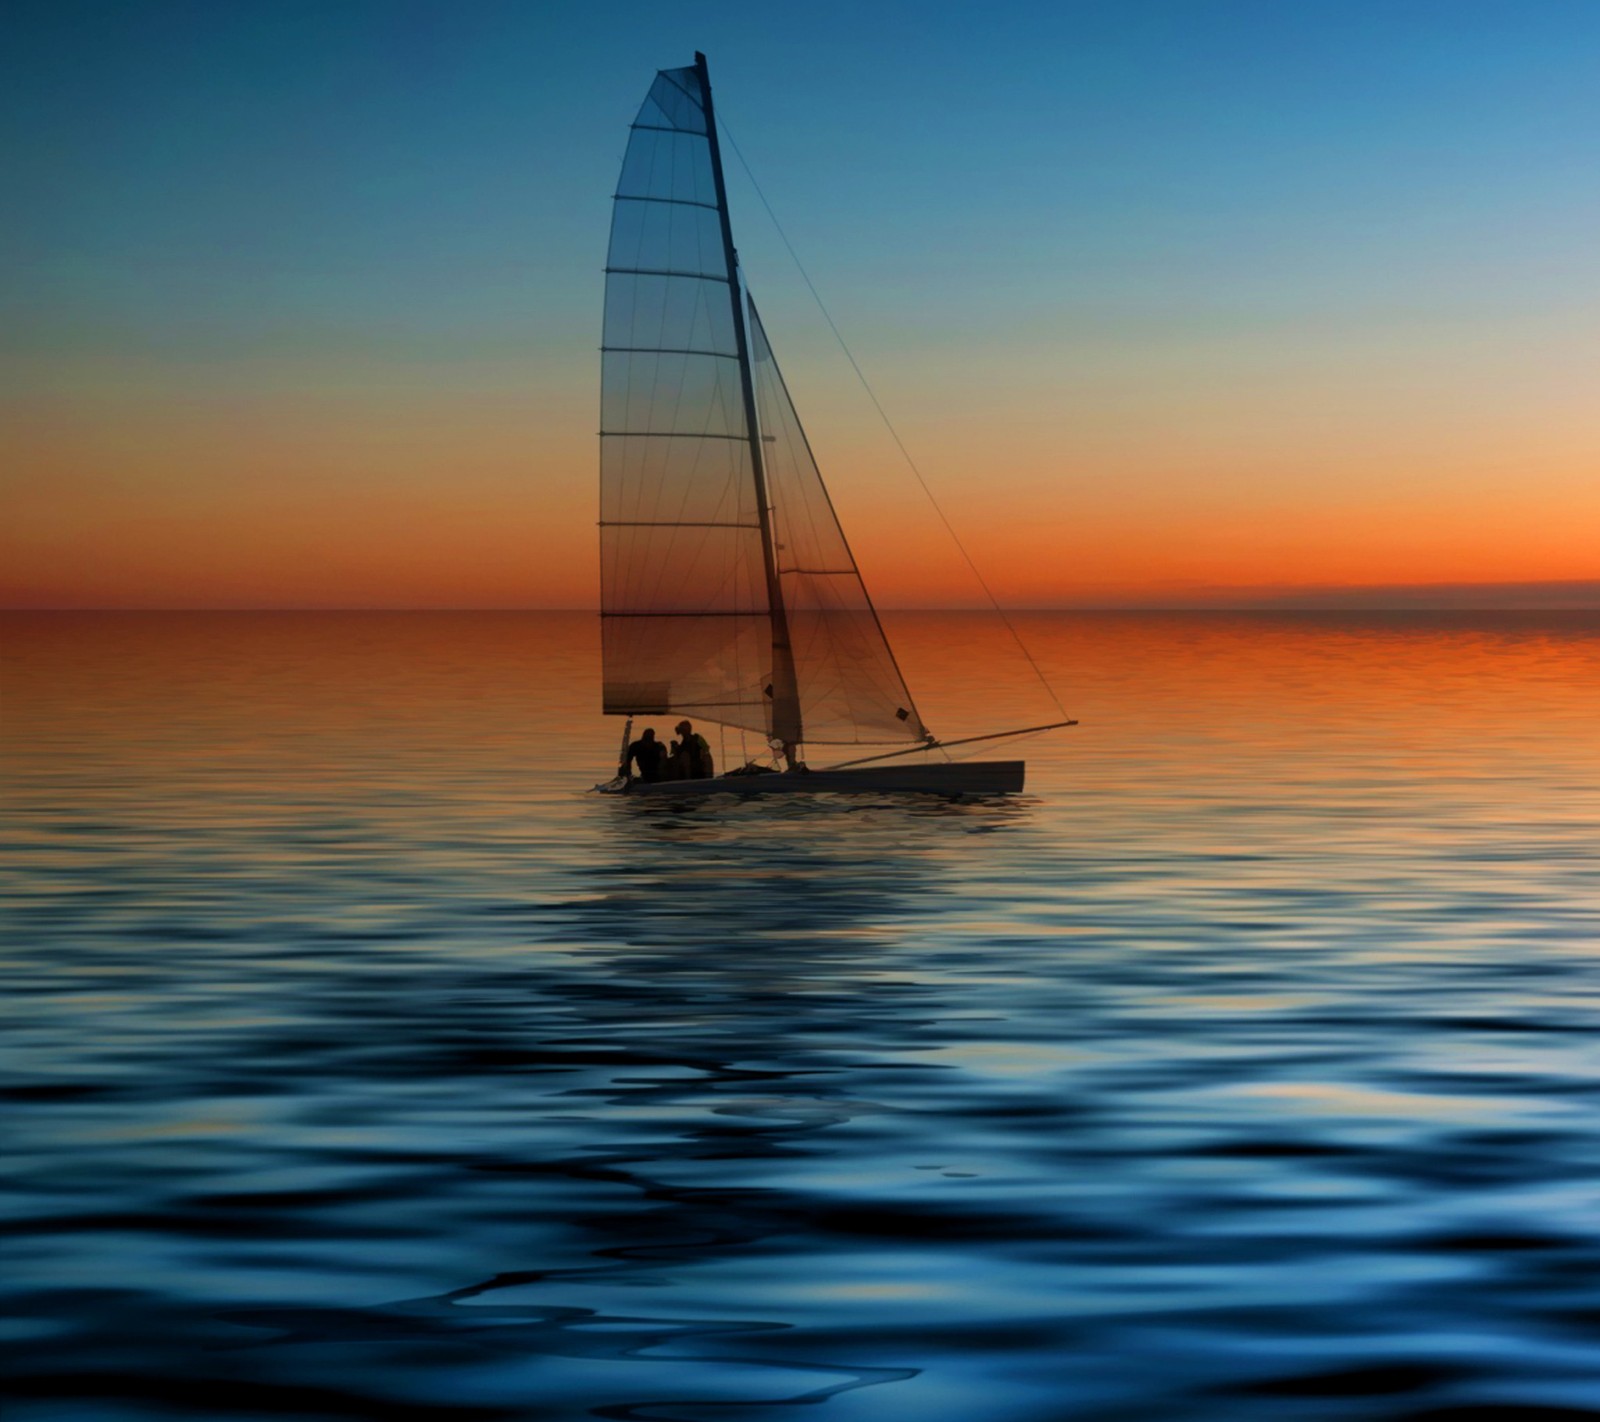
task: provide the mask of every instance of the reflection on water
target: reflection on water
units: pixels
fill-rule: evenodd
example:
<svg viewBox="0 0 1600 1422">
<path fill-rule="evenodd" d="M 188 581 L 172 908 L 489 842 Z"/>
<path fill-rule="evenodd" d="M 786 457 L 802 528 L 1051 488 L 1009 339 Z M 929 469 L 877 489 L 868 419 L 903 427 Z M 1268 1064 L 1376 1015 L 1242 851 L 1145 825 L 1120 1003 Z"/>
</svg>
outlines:
<svg viewBox="0 0 1600 1422">
<path fill-rule="evenodd" d="M 623 803 L 577 793 L 605 771 L 616 727 L 594 716 L 593 620 L 554 616 L 10 617 L 5 624 L 7 1146 L 5 1303 L 9 1413 L 21 1418 L 267 1417 L 769 1419 L 802 1402 L 838 1419 L 1596 1417 L 1600 1304 L 1600 962 L 1600 628 L 1592 617 L 1047 617 L 1029 633 L 1085 723 L 1068 739 L 1030 743 L 1030 795 L 1006 802 Z M 951 736 L 1033 708 L 1026 677 L 995 656 L 973 618 L 919 616 L 892 627 L 928 720 Z"/>
</svg>

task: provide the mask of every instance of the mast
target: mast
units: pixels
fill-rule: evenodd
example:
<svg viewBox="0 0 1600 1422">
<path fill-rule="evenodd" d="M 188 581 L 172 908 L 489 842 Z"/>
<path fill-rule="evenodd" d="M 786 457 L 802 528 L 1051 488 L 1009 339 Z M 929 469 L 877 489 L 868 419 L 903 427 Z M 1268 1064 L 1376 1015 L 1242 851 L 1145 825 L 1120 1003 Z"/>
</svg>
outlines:
<svg viewBox="0 0 1600 1422">
<path fill-rule="evenodd" d="M 756 501 L 772 631 L 772 725 L 774 738 L 782 743 L 784 759 L 790 769 L 797 763 L 798 747 L 803 734 L 794 658 L 776 553 L 737 256 L 733 241 L 719 142 L 705 54 L 696 51 L 695 63 L 705 100 L 705 116 L 713 177 L 722 233 Z"/>
</svg>

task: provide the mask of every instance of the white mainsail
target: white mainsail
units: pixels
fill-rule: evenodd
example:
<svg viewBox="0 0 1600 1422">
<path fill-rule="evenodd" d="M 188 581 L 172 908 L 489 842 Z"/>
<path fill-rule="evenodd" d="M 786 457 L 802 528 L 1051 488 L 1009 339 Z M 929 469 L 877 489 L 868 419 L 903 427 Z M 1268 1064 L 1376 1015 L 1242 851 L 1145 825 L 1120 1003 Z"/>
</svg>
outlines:
<svg viewBox="0 0 1600 1422">
<path fill-rule="evenodd" d="M 748 425 L 741 392 L 740 353 L 700 73 L 688 68 L 659 72 L 633 126 L 616 194 L 607 264 L 601 399 L 601 549 L 604 709 L 608 713 L 680 713 L 768 734 L 770 726 L 771 623 Z"/>
<path fill-rule="evenodd" d="M 800 744 L 896 744 L 927 739 L 851 555 L 753 303 L 746 305 L 732 246 L 714 117 L 702 59 L 693 67 L 659 72 L 633 125 L 615 200 L 607 267 L 601 410 L 601 524 L 604 711 L 615 714 L 678 714 L 757 731 L 782 743 L 793 760 Z"/>
</svg>

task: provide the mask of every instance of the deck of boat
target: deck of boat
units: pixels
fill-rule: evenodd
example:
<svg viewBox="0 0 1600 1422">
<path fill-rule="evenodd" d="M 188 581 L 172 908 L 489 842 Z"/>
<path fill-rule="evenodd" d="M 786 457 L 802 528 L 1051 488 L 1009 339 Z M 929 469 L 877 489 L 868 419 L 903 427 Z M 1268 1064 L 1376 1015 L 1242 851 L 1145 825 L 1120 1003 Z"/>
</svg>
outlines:
<svg viewBox="0 0 1600 1422">
<path fill-rule="evenodd" d="M 1025 761 L 976 761 L 894 767 L 869 767 L 765 774 L 727 775 L 703 779 L 628 783 L 627 793 L 681 797 L 727 794 L 744 796 L 777 794 L 858 793 L 921 793 L 941 796 L 1019 794 L 1024 788 Z"/>
</svg>

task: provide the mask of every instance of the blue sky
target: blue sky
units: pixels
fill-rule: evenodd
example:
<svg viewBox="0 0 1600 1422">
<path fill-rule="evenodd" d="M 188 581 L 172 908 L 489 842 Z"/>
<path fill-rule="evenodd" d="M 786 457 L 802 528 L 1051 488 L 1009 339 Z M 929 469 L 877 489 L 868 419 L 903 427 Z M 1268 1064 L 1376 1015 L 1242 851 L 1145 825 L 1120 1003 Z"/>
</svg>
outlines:
<svg viewBox="0 0 1600 1422">
<path fill-rule="evenodd" d="M 1475 305 L 1582 298 L 1600 228 L 1600 7 L 1589 3 L 977 5 L 75 4 L 11 5 L 3 74 L 9 291 L 47 332 L 131 322 L 152 342 L 202 351 L 243 327 L 376 344 L 443 338 L 526 340 L 529 317 L 594 326 L 592 291 L 615 160 L 647 74 L 706 48 L 724 115 L 803 254 L 849 295 L 915 329 L 930 281 L 961 315 L 981 320 L 982 297 L 1023 283 L 1145 319 L 1210 318 L 1240 299 L 1290 319 L 1357 301 L 1459 309 L 1476 281 Z M 735 193 L 748 266 L 777 252 L 737 171 Z"/>
<path fill-rule="evenodd" d="M 601 266 L 611 190 L 627 126 L 653 71 L 707 52 L 722 114 L 846 333 L 909 435 L 970 445 L 1060 408 L 1016 462 L 1024 496 L 1041 481 L 1038 444 L 1077 436 L 1085 457 L 1126 437 L 1118 420 L 1206 418 L 1219 396 L 1292 370 L 1373 429 L 1384 428 L 1386 387 L 1431 369 L 1406 407 L 1443 426 L 1482 406 L 1484 390 L 1518 390 L 1515 420 L 1562 430 L 1560 487 L 1571 484 L 1600 309 L 1600 4 L 1568 3 L 941 5 L 81 4 L 10 4 L 0 54 L 0 152 L 8 218 L 0 229 L 0 351 L 15 398 L 93 399 L 106 388 L 136 391 L 155 406 L 272 389 L 309 398 L 335 390 L 532 390 L 537 421 L 592 416 Z M 791 375 L 829 359 L 829 338 L 731 154 L 732 203 L 745 264 Z M 815 409 L 832 420 L 847 453 L 871 423 L 836 367 L 809 379 Z M 593 477 L 565 457 L 550 474 L 563 499 Z M 978 407 L 968 428 L 944 428 L 953 400 Z"/>
</svg>

